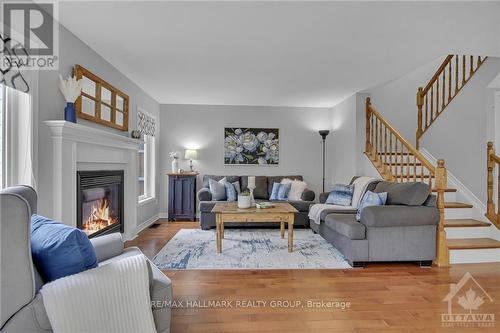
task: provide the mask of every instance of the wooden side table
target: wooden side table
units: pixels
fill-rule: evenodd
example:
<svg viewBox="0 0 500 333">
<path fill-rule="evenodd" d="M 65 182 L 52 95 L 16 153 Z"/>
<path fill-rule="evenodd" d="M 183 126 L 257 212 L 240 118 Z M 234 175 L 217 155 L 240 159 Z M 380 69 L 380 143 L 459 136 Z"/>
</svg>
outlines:
<svg viewBox="0 0 500 333">
<path fill-rule="evenodd" d="M 198 173 L 168 173 L 168 220 L 171 221 L 179 219 L 186 219 L 194 221 L 196 217 L 196 181 Z"/>
</svg>

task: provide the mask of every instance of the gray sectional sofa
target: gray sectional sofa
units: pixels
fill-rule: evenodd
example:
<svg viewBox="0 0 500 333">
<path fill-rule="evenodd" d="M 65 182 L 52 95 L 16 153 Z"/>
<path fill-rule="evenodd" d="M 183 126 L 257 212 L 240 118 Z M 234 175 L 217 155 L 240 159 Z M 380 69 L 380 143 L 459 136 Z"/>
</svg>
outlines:
<svg viewBox="0 0 500 333">
<path fill-rule="evenodd" d="M 352 266 L 362 266 L 367 262 L 390 261 L 415 261 L 424 266 L 430 265 L 435 258 L 436 238 L 436 230 L 439 219 L 439 212 L 436 206 L 436 197 L 430 193 L 429 185 L 422 183 L 397 183 L 381 181 L 372 184 L 368 189 L 377 193 L 388 192 L 388 198 L 385 206 L 366 207 L 362 212 L 360 222 L 355 219 L 356 211 L 339 211 L 331 210 L 323 212 L 320 224 L 310 221 L 310 226 L 313 231 L 319 234 L 338 249 L 345 257 Z M 319 202 L 324 203 L 329 193 L 321 193 Z"/>
<path fill-rule="evenodd" d="M 212 201 L 212 196 L 209 189 L 209 178 L 218 181 L 225 176 L 230 183 L 238 181 L 242 191 L 247 190 L 248 176 L 233 176 L 211 175 L 203 175 L 202 188 L 198 191 L 197 195 L 199 203 L 200 219 L 200 224 L 202 229 L 206 230 L 211 228 L 215 228 L 215 215 L 211 211 L 217 201 Z M 256 201 L 268 201 L 271 193 L 274 182 L 280 182 L 285 178 L 303 180 L 303 176 L 298 175 L 292 176 L 256 176 L 256 187 L 254 191 L 254 197 Z M 307 189 L 303 192 L 301 201 L 286 201 L 296 208 L 298 212 L 295 217 L 294 226 L 300 226 L 309 227 L 309 219 L 308 214 L 310 205 L 314 203 L 315 195 L 313 191 Z M 244 223 L 244 226 L 275 227 L 279 227 L 279 223 Z M 225 223 L 226 227 L 242 226 L 242 223 Z"/>
</svg>

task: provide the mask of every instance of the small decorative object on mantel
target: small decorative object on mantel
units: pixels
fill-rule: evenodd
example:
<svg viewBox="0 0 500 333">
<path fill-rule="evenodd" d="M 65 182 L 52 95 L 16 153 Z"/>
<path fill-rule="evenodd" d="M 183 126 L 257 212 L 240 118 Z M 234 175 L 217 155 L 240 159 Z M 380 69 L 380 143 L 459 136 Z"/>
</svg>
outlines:
<svg viewBox="0 0 500 333">
<path fill-rule="evenodd" d="M 172 160 L 172 173 L 177 173 L 179 169 L 178 164 L 178 160 L 179 156 L 178 152 L 170 152 L 169 155 Z"/>
<path fill-rule="evenodd" d="M 141 131 L 139 130 L 132 130 L 130 135 L 131 135 L 132 138 L 136 139 L 140 139 L 141 137 Z"/>
<path fill-rule="evenodd" d="M 60 80 L 59 87 L 67 103 L 67 104 L 64 110 L 65 112 L 65 121 L 76 123 L 76 112 L 74 104 L 78 97 L 79 97 L 82 90 L 82 80 L 78 80 L 74 77 L 69 76 L 66 80 L 60 75 L 59 75 Z"/>
<path fill-rule="evenodd" d="M 251 197 L 251 192 L 247 190 L 242 192 L 238 195 L 238 204 L 237 202 L 238 208 L 245 209 L 249 208 L 252 206 Z"/>
</svg>

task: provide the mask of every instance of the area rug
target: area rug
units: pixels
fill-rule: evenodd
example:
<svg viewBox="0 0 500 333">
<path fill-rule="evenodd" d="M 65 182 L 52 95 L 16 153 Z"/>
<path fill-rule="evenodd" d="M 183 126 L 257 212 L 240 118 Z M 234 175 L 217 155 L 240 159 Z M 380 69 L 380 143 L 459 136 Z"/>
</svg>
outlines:
<svg viewBox="0 0 500 333">
<path fill-rule="evenodd" d="M 351 268 L 340 252 L 319 235 L 315 234 L 309 229 L 294 229 L 294 251 L 289 254 L 287 244 L 287 237 L 285 233 L 285 239 L 281 239 L 279 229 L 226 229 L 223 244 L 223 250 L 221 254 L 216 254 L 215 230 L 181 229 L 160 251 L 152 260 L 161 269 L 342 269 Z"/>
</svg>

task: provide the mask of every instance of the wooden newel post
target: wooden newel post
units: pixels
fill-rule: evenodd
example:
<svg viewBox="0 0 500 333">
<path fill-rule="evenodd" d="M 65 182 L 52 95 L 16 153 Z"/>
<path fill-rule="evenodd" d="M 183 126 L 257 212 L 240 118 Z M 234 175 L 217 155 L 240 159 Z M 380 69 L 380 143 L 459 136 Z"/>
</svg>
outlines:
<svg viewBox="0 0 500 333">
<path fill-rule="evenodd" d="M 366 124 L 365 143 L 365 152 L 367 153 L 371 153 L 370 132 L 371 134 L 371 112 L 370 108 L 371 102 L 370 97 L 366 97 Z"/>
<path fill-rule="evenodd" d="M 418 114 L 418 121 L 416 135 L 416 148 L 419 149 L 419 140 L 423 133 L 423 116 L 422 112 L 424 101 L 422 92 L 424 88 L 420 87 L 419 87 L 417 92 L 416 99 Z"/>
<path fill-rule="evenodd" d="M 493 143 L 488 141 L 487 146 L 487 209 L 486 216 L 491 220 L 495 218 L 495 209 L 493 199 L 493 195 L 494 185 L 493 180 L 494 162 L 492 158 L 491 158 L 495 152 L 494 153 Z"/>
<path fill-rule="evenodd" d="M 449 250 L 447 244 L 446 237 L 445 224 L 445 207 L 444 203 L 445 201 L 444 197 L 447 186 L 447 171 L 445 167 L 445 161 L 441 159 L 437 161 L 437 166 L 435 170 L 435 185 L 437 192 L 437 207 L 439 211 L 439 222 L 437 230 L 436 245 L 436 258 L 434 264 L 440 267 L 445 267 L 449 266 Z"/>
</svg>

